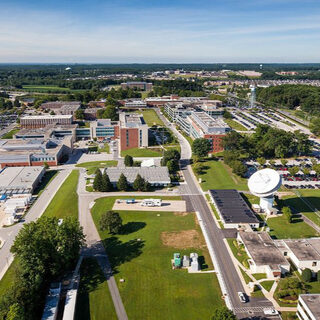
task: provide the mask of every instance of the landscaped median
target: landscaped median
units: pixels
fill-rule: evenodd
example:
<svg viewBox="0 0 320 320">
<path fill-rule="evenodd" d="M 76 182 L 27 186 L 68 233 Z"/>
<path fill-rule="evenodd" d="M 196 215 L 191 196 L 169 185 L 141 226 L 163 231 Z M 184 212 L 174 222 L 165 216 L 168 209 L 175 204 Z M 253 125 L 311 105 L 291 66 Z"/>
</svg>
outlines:
<svg viewBox="0 0 320 320">
<path fill-rule="evenodd" d="M 92 209 L 92 215 L 107 252 L 118 287 L 129 319 L 198 319 L 209 319 L 215 307 L 223 305 L 220 288 L 215 273 L 189 273 L 185 270 L 172 270 L 171 261 L 175 252 L 179 252 L 183 256 L 195 252 L 199 254 L 199 261 L 203 271 L 209 270 L 213 268 L 207 248 L 200 228 L 196 222 L 195 213 L 179 212 L 157 212 L 156 207 L 150 208 L 150 211 L 118 211 L 123 222 L 122 230 L 117 234 L 111 234 L 98 228 L 101 215 L 105 212 L 112 209 L 116 199 L 126 197 L 107 197 L 98 199 Z M 181 200 L 181 197 L 160 197 L 164 200 Z M 93 303 L 89 308 L 97 308 Z M 119 281 L 124 278 L 124 282 Z"/>
</svg>

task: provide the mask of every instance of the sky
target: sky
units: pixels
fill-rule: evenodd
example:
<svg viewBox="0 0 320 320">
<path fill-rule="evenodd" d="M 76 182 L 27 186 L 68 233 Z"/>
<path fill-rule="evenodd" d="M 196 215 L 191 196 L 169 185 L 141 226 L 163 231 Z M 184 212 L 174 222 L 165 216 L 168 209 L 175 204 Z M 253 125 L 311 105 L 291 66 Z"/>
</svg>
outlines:
<svg viewBox="0 0 320 320">
<path fill-rule="evenodd" d="M 320 0 L 314 0 L 188 0 L 77 0 L 0 0 L 0 63 L 18 62 L 23 63 L 190 63 L 252 62 L 256 63 L 280 62 L 320 62 Z"/>
</svg>

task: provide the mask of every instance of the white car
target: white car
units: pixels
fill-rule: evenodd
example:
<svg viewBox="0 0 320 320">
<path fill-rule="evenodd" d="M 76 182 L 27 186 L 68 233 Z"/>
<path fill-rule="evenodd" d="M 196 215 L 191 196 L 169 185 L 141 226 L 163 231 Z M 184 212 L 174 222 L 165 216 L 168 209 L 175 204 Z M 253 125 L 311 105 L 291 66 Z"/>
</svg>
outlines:
<svg viewBox="0 0 320 320">
<path fill-rule="evenodd" d="M 238 292 L 238 294 L 239 298 L 242 303 L 246 303 L 247 301 L 247 300 L 244 293 L 242 292 Z"/>
</svg>

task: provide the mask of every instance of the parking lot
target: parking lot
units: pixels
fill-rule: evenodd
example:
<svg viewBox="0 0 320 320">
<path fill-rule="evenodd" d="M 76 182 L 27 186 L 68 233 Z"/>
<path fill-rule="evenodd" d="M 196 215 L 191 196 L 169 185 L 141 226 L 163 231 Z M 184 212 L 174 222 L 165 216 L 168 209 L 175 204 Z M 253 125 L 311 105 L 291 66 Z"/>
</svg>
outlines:
<svg viewBox="0 0 320 320">
<path fill-rule="evenodd" d="M 162 205 L 157 207 L 158 206 L 150 207 L 146 206 L 142 206 L 141 204 L 143 200 L 142 199 L 138 200 L 137 201 L 136 199 L 134 203 L 128 203 L 127 204 L 125 199 L 117 200 L 116 200 L 112 209 L 114 210 L 135 211 L 143 211 L 176 212 L 186 212 L 186 202 L 181 200 L 166 200 L 162 201 Z"/>
</svg>

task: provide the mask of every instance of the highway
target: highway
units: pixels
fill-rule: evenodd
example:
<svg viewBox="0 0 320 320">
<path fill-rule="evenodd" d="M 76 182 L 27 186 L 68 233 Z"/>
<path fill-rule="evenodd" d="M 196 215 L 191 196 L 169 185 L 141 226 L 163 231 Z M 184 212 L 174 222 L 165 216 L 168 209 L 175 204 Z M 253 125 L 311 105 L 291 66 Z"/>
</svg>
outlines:
<svg viewBox="0 0 320 320">
<path fill-rule="evenodd" d="M 156 109 L 156 111 L 166 126 L 172 130 L 178 139 L 181 146 L 181 155 L 180 166 L 185 180 L 184 193 L 189 194 L 185 197 L 190 200 L 195 212 L 198 211 L 205 225 L 210 244 L 214 251 L 218 265 L 214 267 L 220 271 L 228 296 L 232 308 L 239 319 L 270 319 L 282 319 L 278 316 L 265 317 L 262 309 L 267 307 L 274 308 L 271 302 L 265 298 L 252 298 L 245 304 L 240 302 L 237 292 L 245 292 L 244 288 L 224 242 L 224 236 L 221 230 L 217 226 L 212 215 L 202 191 L 198 185 L 196 178 L 193 173 L 190 164 L 190 160 L 192 153 L 189 143 L 175 127 L 171 125 L 167 119 Z"/>
</svg>

